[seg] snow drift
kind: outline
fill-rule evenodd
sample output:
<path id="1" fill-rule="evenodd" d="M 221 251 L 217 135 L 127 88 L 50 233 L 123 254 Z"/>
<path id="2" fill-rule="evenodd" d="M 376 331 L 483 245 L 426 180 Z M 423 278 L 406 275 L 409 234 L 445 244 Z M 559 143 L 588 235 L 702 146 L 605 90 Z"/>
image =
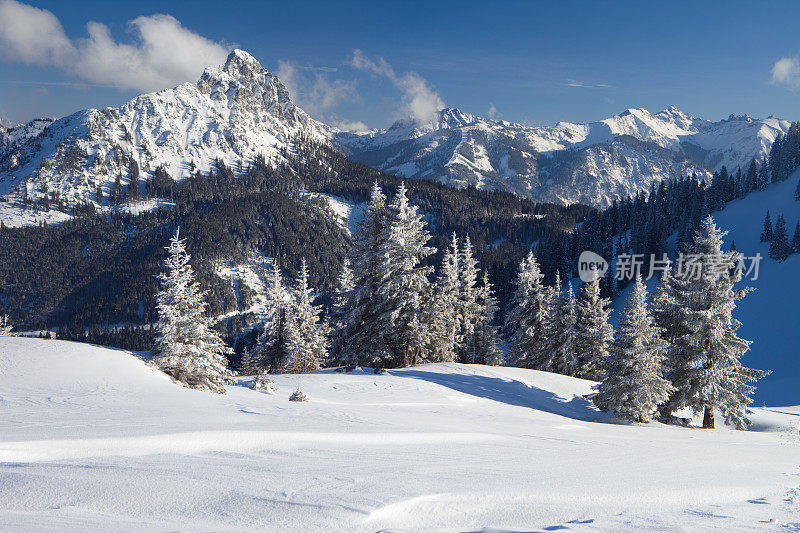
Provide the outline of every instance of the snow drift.
<path id="1" fill-rule="evenodd" d="M 60 341 L 0 337 L 0 472 L 4 489 L 0 507 L 0 527 L 9 530 L 294 530 L 494 530 L 571 529 L 630 530 L 676 528 L 729 530 L 791 528 L 800 523 L 797 421 L 800 408 L 756 409 L 754 432 L 618 424 L 607 414 L 597 412 L 583 396 L 591 391 L 592 382 L 532 370 L 452 364 L 423 365 L 377 375 L 360 369 L 347 374 L 328 370 L 309 374 L 275 376 L 276 395 L 247 389 L 249 378 L 242 378 L 222 396 L 182 388 L 129 352 Z M 310 402 L 288 402 L 288 397 L 299 386 Z"/>

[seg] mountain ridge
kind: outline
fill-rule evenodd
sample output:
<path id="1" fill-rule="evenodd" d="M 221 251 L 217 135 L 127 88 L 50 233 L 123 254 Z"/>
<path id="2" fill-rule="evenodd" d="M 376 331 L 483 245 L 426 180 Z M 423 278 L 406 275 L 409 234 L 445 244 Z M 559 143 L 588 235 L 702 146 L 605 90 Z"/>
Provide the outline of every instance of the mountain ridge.
<path id="1" fill-rule="evenodd" d="M 626 196 L 638 194 L 665 180 L 691 175 L 705 180 L 724 165 L 731 171 L 765 155 L 777 135 L 787 132 L 790 122 L 776 118 L 756 119 L 743 115 L 713 122 L 693 116 L 672 105 L 656 114 L 634 107 L 606 119 L 584 123 L 560 122 L 553 126 L 530 126 L 482 117 L 452 107 L 441 110 L 431 122 L 422 123 L 406 118 L 385 129 L 359 133 L 345 132 L 313 119 L 294 103 L 285 85 L 246 51 L 232 50 L 223 66 L 206 68 L 197 82 L 138 96 L 120 107 L 83 110 L 61 119 L 39 119 L 11 128 L 0 128 L 0 193 L 14 202 L 36 202 L 56 192 L 62 205 L 90 203 L 102 207 L 119 176 L 123 188 L 131 182 L 133 162 L 146 178 L 161 166 L 176 180 L 215 169 L 217 159 L 234 169 L 260 156 L 279 163 L 282 150 L 291 150 L 292 139 L 302 135 L 332 145 L 351 159 L 403 178 L 429 179 L 458 188 L 470 186 L 510 192 L 542 202 L 579 203 L 602 207 Z"/>
<path id="2" fill-rule="evenodd" d="M 742 115 L 714 122 L 689 115 L 675 106 L 670 106 L 655 115 L 645 109 L 631 108 L 603 120 L 579 124 L 559 121 L 555 126 L 530 126 L 480 117 L 454 108 L 443 108 L 435 120 L 425 124 L 400 120 L 387 129 L 358 133 L 338 132 L 334 138 L 358 161 L 407 178 L 429 178 L 453 185 L 498 188 L 539 200 L 567 203 L 579 202 L 605 206 L 627 194 L 648 190 L 654 183 L 684 175 L 694 174 L 705 179 L 725 165 L 731 172 L 739 167 L 745 168 L 752 158 L 763 159 L 778 134 L 785 134 L 791 122 L 772 117 L 757 119 Z M 645 144 L 625 143 L 626 136 Z"/>

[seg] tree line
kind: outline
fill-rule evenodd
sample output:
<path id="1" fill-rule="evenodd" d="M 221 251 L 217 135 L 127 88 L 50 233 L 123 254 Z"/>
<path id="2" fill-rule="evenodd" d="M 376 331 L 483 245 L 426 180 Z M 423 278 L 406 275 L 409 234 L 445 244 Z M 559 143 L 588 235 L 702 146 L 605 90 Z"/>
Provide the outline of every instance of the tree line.
<path id="1" fill-rule="evenodd" d="M 600 381 L 593 400 L 598 407 L 637 422 L 648 422 L 658 415 L 665 421 L 676 420 L 672 414 L 687 407 L 704 416 L 703 427 L 714 428 L 714 411 L 719 409 L 727 422 L 745 429 L 753 387 L 749 384 L 769 373 L 744 367 L 740 360 L 751 344 L 735 335 L 740 324 L 731 314 L 747 290 L 733 288 L 742 279 L 738 252 L 721 250 L 723 233 L 708 216 L 686 250 L 696 261 L 692 271 L 679 262 L 663 275 L 652 302 L 647 301 L 646 289 L 638 276 L 622 315 L 616 336 L 609 322 L 609 300 L 601 296 L 599 277 L 584 283 L 577 299 L 568 280 L 565 288 L 557 272 L 554 285 L 546 285 L 535 254 L 531 251 L 519 265 L 512 305 L 505 322 L 509 353 L 505 356 L 495 314 L 497 309 L 486 274 L 479 284 L 479 269 L 469 239 L 452 236 L 436 277 L 422 261 L 433 253 L 424 220 L 410 200 L 402 183 L 391 202 L 376 182 L 372 189 L 366 216 L 359 228 L 348 260 L 343 264 L 332 312 L 326 317 L 309 287 L 307 266 L 303 261 L 293 290 L 287 290 L 277 263 L 270 270 L 269 306 L 261 319 L 255 340 L 242 359 L 241 372 L 256 375 L 256 382 L 268 383 L 267 373 L 310 371 L 326 366 L 345 367 L 393 368 L 431 362 L 506 364 Z M 185 385 L 222 393 L 231 376 L 226 357 L 232 352 L 211 329 L 183 242 L 174 235 L 158 299 L 160 319 L 156 327 L 156 362 Z"/>

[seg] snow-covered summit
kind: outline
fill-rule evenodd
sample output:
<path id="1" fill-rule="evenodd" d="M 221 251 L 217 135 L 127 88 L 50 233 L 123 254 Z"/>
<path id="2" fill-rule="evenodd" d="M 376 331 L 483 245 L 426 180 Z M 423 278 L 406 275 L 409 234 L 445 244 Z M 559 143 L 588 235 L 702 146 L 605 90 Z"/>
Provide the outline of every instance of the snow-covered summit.
<path id="1" fill-rule="evenodd" d="M 294 105 L 282 83 L 249 54 L 241 50 L 233 50 L 222 67 L 206 69 L 197 83 L 184 83 L 174 88 L 141 95 L 119 108 L 88 109 L 48 124 L 37 121 L 0 134 L 0 194 L 21 193 L 25 186 L 33 199 L 47 191 L 59 191 L 66 202 L 94 201 L 98 186 L 107 192 L 117 175 L 123 175 L 123 185 L 127 183 L 129 161 L 134 160 L 145 174 L 163 165 L 174 178 L 180 179 L 189 175 L 193 170 L 208 171 L 218 158 L 233 166 L 241 162 L 246 163 L 258 155 L 276 159 L 292 137 L 300 134 L 320 140 L 328 139 L 327 129 Z M 22 127 L 24 134 L 15 134 Z"/>
<path id="2" fill-rule="evenodd" d="M 15 123 L 1 116 L 0 117 L 0 132 L 10 129 L 18 125 Z"/>

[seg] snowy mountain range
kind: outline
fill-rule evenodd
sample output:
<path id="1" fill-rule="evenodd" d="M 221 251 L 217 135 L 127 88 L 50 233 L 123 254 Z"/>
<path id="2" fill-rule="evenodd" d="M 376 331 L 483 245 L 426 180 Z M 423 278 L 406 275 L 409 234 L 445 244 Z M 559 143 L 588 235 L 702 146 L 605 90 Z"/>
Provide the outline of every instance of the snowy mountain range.
<path id="1" fill-rule="evenodd" d="M 653 182 L 694 173 L 703 178 L 724 166 L 731 170 L 748 165 L 751 159 L 765 157 L 777 134 L 787 132 L 790 122 L 770 117 L 760 120 L 744 116 L 732 116 L 723 121 L 713 122 L 693 117 L 672 106 L 654 115 L 644 109 L 631 109 L 602 121 L 585 124 L 559 123 L 553 127 L 531 127 L 479 117 L 454 109 L 443 109 L 436 120 L 426 125 L 403 120 L 386 129 L 359 134 L 339 133 L 335 138 L 355 160 L 401 176 L 433 179 L 458 187 L 469 186 L 505 190 L 544 201 L 606 206 L 616 199 L 648 189 Z"/>
<path id="2" fill-rule="evenodd" d="M 235 168 L 261 154 L 275 160 L 295 136 L 302 135 L 330 143 L 355 160 L 403 177 L 431 179 L 456 187 L 472 186 L 508 191 L 537 200 L 605 206 L 615 199 L 649 189 L 652 184 L 681 175 L 707 176 L 724 165 L 732 170 L 766 154 L 777 134 L 787 132 L 790 122 L 774 118 L 760 120 L 740 115 L 716 123 L 687 115 L 674 106 L 654 115 L 643 109 L 631 109 L 605 120 L 584 124 L 560 123 L 552 127 L 534 127 L 483 118 L 450 108 L 440 111 L 437 120 L 427 124 L 401 120 L 390 128 L 360 134 L 340 131 L 312 119 L 292 101 L 284 85 L 248 53 L 235 49 L 221 68 L 206 68 L 199 81 L 140 96 L 119 108 L 88 109 L 58 120 L 40 119 L 14 128 L 0 127 L 0 194 L 35 199 L 56 190 L 64 203 L 95 202 L 98 187 L 107 195 L 118 175 L 126 186 L 131 160 L 147 175 L 162 164 L 175 179 L 182 179 L 196 169 L 207 173 L 219 158 Z"/>

